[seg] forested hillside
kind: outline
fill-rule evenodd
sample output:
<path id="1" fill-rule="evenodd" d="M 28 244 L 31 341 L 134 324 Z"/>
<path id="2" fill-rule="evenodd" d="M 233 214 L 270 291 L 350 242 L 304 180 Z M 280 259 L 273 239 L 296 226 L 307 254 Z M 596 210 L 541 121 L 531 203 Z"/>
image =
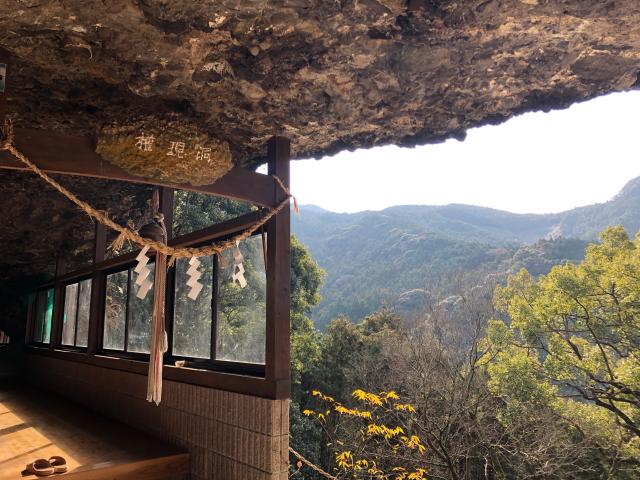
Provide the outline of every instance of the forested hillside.
<path id="1" fill-rule="evenodd" d="M 311 314 L 320 329 L 339 314 L 356 321 L 386 305 L 406 309 L 419 304 L 422 293 L 436 284 L 440 285 L 458 271 L 481 280 L 488 275 L 506 275 L 523 266 L 533 273 L 545 273 L 554 265 L 569 260 L 578 261 L 582 258 L 585 242 L 596 238 L 598 232 L 610 225 L 623 225 L 628 232 L 637 232 L 640 227 L 640 177 L 628 183 L 618 195 L 608 202 L 548 215 L 520 214 L 466 205 L 428 206 L 399 206 L 380 211 L 340 214 L 326 211 L 314 206 L 303 207 L 300 215 L 293 217 L 293 231 L 327 273 L 320 304 Z"/>

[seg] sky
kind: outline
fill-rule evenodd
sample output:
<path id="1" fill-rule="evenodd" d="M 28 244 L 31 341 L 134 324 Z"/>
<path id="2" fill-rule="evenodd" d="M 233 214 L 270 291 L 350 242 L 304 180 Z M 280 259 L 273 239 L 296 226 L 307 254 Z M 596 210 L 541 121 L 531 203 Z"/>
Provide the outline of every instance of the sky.
<path id="1" fill-rule="evenodd" d="M 551 213 L 609 200 L 630 180 L 640 175 L 640 91 L 608 95 L 561 110 L 520 115 L 500 125 L 471 129 L 463 142 L 452 140 L 440 144 L 409 148 L 390 146 L 347 152 L 317 160 L 301 160 L 292 162 L 291 171 L 292 190 L 301 205 L 313 204 L 334 212 L 352 212 L 383 209 L 395 205 L 439 205 L 461 203 L 495 208 L 517 213 Z"/>

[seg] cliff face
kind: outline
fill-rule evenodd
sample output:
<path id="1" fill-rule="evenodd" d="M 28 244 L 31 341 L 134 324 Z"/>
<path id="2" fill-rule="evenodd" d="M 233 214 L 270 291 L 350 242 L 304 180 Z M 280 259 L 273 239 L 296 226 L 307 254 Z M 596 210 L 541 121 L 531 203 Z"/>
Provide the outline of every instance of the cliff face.
<path id="1" fill-rule="evenodd" d="M 640 3 L 636 0 L 457 0 L 225 0 L 214 2 L 194 2 L 190 0 L 77 0 L 71 3 L 51 0 L 7 0 L 0 3 L 0 45 L 12 55 L 9 76 L 9 108 L 20 126 L 90 133 L 106 123 L 127 123 L 146 115 L 184 119 L 215 137 L 229 142 L 235 163 L 254 162 L 263 152 L 265 139 L 276 133 L 292 138 L 295 157 L 316 157 L 342 150 L 392 143 L 410 145 L 463 137 L 466 128 L 501 121 L 522 111 L 557 108 L 607 92 L 637 87 L 640 68 Z"/>

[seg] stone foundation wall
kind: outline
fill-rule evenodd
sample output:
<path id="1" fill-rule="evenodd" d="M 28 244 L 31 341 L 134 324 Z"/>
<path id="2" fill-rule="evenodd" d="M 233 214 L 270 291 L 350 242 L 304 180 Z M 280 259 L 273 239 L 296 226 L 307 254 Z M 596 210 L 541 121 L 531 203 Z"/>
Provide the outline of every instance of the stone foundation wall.
<path id="1" fill-rule="evenodd" d="M 287 476 L 288 450 L 288 401 L 266 399 L 171 381 L 163 382 L 163 401 L 159 407 L 146 402 L 146 376 L 115 370 L 30 353 L 26 358 L 27 378 L 40 387 L 44 387 L 102 414 L 145 431 L 191 452 L 191 480 L 285 480 Z"/>

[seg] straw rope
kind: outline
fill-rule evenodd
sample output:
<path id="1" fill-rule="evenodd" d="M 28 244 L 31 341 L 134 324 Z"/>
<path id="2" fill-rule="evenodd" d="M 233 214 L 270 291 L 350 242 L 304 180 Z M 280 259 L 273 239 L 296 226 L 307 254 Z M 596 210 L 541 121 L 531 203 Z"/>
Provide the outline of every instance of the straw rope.
<path id="1" fill-rule="evenodd" d="M 314 464 L 292 448 L 289 446 L 289 452 L 293 454 L 300 461 L 317 473 L 326 478 L 330 480 L 339 480 L 337 477 L 333 476 Z"/>
<path id="2" fill-rule="evenodd" d="M 124 227 L 111 220 L 106 213 L 94 208 L 61 185 L 31 161 L 19 150 L 14 146 L 14 138 L 12 124 L 6 123 L 4 129 L 3 135 L 6 139 L 0 146 L 0 150 L 6 150 L 52 187 L 66 197 L 92 218 L 120 234 L 111 247 L 117 250 L 123 245 L 124 241 L 128 241 L 137 244 L 141 247 L 148 246 L 156 251 L 165 254 L 168 258 L 169 267 L 179 258 L 186 258 L 219 255 L 225 250 L 234 246 L 239 242 L 248 238 L 290 203 L 291 198 L 294 202 L 294 211 L 298 211 L 297 201 L 278 176 L 271 175 L 286 196 L 276 207 L 271 209 L 251 226 L 242 232 L 225 241 L 199 248 L 181 247 L 171 247 L 163 243 L 141 237 L 138 233 L 129 228 Z"/>

